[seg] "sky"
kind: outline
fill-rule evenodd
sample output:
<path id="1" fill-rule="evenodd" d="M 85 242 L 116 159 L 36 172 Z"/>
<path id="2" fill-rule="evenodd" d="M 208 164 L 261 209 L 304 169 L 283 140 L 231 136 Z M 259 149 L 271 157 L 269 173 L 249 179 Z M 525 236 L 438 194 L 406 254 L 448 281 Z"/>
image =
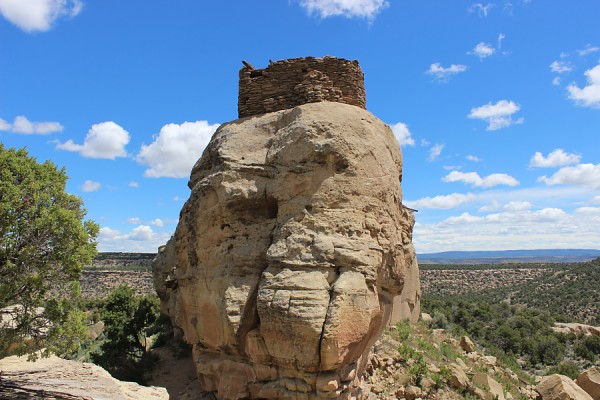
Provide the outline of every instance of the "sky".
<path id="1" fill-rule="evenodd" d="M 269 60 L 326 55 L 358 60 L 365 74 L 367 109 L 392 128 L 405 156 L 402 187 L 405 205 L 417 209 L 413 240 L 418 253 L 446 251 L 566 248 L 600 248 L 600 1 L 494 0 L 490 2 L 430 0 L 270 0 L 260 1 L 54 0 L 0 0 L 0 142 L 6 147 L 26 148 L 39 162 L 50 160 L 68 172 L 67 191 L 82 197 L 89 217 L 100 224 L 99 251 L 155 252 L 175 231 L 180 209 L 191 193 L 187 186 L 190 171 L 219 124 L 237 119 L 238 72 L 244 59 L 258 68 L 267 67 Z"/>

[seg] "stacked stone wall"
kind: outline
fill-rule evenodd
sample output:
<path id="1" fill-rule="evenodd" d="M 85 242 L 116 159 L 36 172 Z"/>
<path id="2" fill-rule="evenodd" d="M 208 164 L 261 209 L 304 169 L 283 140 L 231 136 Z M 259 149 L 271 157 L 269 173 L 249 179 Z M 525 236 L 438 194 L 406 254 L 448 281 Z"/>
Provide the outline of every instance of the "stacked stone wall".
<path id="1" fill-rule="evenodd" d="M 283 60 L 270 63 L 268 67 L 263 69 L 255 69 L 249 65 L 245 65 L 239 72 L 239 83 L 238 114 L 240 118 L 291 108 L 303 104 L 324 101 L 338 102 L 353 105 L 366 109 L 366 98 L 364 84 L 364 75 L 358 62 L 334 57 L 328 57 L 320 58 L 309 57 Z"/>

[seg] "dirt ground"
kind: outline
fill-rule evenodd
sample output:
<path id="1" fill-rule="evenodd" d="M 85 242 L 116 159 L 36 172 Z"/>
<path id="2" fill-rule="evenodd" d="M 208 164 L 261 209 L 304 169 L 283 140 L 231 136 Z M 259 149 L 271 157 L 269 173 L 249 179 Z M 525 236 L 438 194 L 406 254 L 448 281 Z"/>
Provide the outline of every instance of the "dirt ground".
<path id="1" fill-rule="evenodd" d="M 215 398 L 212 394 L 203 392 L 197 379 L 195 370 L 191 354 L 182 357 L 182 350 L 172 343 L 167 344 L 152 350 L 153 354 L 157 355 L 159 359 L 152 373 L 152 378 L 148 381 L 148 385 L 163 387 L 167 389 L 171 400 L 214 400 Z"/>

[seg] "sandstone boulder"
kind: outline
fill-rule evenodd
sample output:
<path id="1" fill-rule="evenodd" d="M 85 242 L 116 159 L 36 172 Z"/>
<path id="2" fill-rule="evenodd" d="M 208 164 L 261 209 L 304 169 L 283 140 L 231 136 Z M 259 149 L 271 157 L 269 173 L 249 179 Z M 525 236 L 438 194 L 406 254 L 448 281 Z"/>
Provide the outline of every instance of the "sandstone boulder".
<path id="1" fill-rule="evenodd" d="M 93 364 L 66 360 L 53 356 L 46 358 L 41 358 L 34 362 L 28 362 L 26 357 L 11 356 L 0 360 L 0 398 L 6 399 L 41 398 L 72 399 L 100 399 L 123 400 L 168 400 L 169 396 L 166 389 L 157 387 L 146 387 L 130 382 L 121 382 L 111 377 L 109 373 L 102 368 Z"/>
<path id="2" fill-rule="evenodd" d="M 581 374 L 577 377 L 576 382 L 579 386 L 583 389 L 595 400 L 600 400 L 600 371 L 597 367 L 592 367 Z"/>
<path id="3" fill-rule="evenodd" d="M 371 347 L 389 321 L 405 318 L 416 321 L 420 312 L 419 272 L 412 240 L 413 212 L 402 206 L 402 155 L 390 128 L 364 109 L 339 103 L 320 102 L 222 124 L 193 169 L 189 183 L 192 193 L 182 210 L 174 237 L 161 249 L 154 265 L 154 280 L 164 310 L 192 345 L 199 378 L 205 390 L 214 391 L 220 398 L 343 398 L 357 386 Z"/>
<path id="4" fill-rule="evenodd" d="M 501 384 L 486 374 L 477 372 L 473 377 L 473 383 L 485 389 L 489 394 L 488 398 L 498 400 L 505 400 L 503 388 Z"/>
<path id="5" fill-rule="evenodd" d="M 572 380 L 564 375 L 554 374 L 544 378 L 535 388 L 541 397 L 541 400 L 592 400 L 592 397 L 588 394 Z"/>
<path id="6" fill-rule="evenodd" d="M 469 353 L 474 351 L 474 344 L 469 337 L 465 336 L 462 336 L 460 339 L 460 346 L 465 352 Z"/>

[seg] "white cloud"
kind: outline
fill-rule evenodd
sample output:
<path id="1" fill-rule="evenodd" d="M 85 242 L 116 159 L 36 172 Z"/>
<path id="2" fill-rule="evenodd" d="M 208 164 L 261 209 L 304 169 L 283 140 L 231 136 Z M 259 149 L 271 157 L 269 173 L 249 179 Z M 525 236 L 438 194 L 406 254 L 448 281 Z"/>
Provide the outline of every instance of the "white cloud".
<path id="1" fill-rule="evenodd" d="M 447 82 L 451 76 L 459 73 L 467 71 L 467 66 L 459 64 L 452 64 L 448 67 L 442 67 L 440 63 L 435 63 L 430 65 L 430 66 L 426 73 L 433 76 L 435 80 L 442 82 Z"/>
<path id="2" fill-rule="evenodd" d="M 560 248 L 597 248 L 598 231 L 597 227 L 600 220 L 600 215 L 593 210 L 582 210 L 570 213 L 560 208 L 549 207 L 545 208 L 515 211 L 503 210 L 497 213 L 481 216 L 475 216 L 469 213 L 462 213 L 437 223 L 422 223 L 415 226 L 413 240 L 419 253 L 449 250 L 496 250 L 519 249 Z"/>
<path id="3" fill-rule="evenodd" d="M 483 3 L 474 3 L 476 4 L 472 4 L 469 8 L 469 12 L 473 12 L 477 11 L 479 16 L 482 17 L 487 17 L 490 11 L 490 10 L 496 5 L 492 3 L 488 3 L 484 5 Z"/>
<path id="4" fill-rule="evenodd" d="M 136 225 L 140 223 L 140 218 L 138 217 L 131 217 L 127 219 L 127 223 Z"/>
<path id="5" fill-rule="evenodd" d="M 480 207 L 478 211 L 481 212 L 489 212 L 498 210 L 501 208 L 501 204 L 496 200 L 492 200 L 492 202 L 484 206 Z"/>
<path id="6" fill-rule="evenodd" d="M 584 49 L 578 50 L 577 49 L 577 53 L 581 56 L 585 56 L 598 51 L 600 50 L 600 47 L 594 47 L 590 45 L 592 44 L 587 44 Z"/>
<path id="7" fill-rule="evenodd" d="M 406 124 L 400 122 L 391 126 L 392 132 L 393 130 L 394 135 L 401 146 L 407 146 L 405 145 L 413 146 L 415 145 L 415 141 L 412 137 L 408 127 Z"/>
<path id="8" fill-rule="evenodd" d="M 480 42 L 475 46 L 476 47 L 467 54 L 469 54 L 478 56 L 481 59 L 486 58 L 494 54 L 496 50 L 494 47 L 489 44 L 484 42 Z"/>
<path id="9" fill-rule="evenodd" d="M 117 157 L 125 157 L 127 154 L 125 147 L 130 142 L 130 137 L 129 133 L 117 124 L 111 121 L 92 125 L 85 138 L 83 144 L 76 144 L 71 139 L 64 143 L 58 143 L 56 146 L 57 149 L 75 152 L 79 152 L 83 156 L 87 158 L 110 159 L 114 159 Z"/>
<path id="10" fill-rule="evenodd" d="M 467 155 L 466 158 L 469 161 L 476 162 L 480 162 L 482 161 L 481 158 L 478 157 L 474 155 Z"/>
<path id="11" fill-rule="evenodd" d="M 567 72 L 571 71 L 573 68 L 568 62 L 564 61 L 555 61 L 550 64 L 550 70 L 553 72 L 561 74 Z"/>
<path id="12" fill-rule="evenodd" d="M 171 236 L 172 233 L 154 232 L 150 226 L 141 225 L 132 229 L 131 232 L 124 234 L 117 230 L 112 229 L 108 227 L 101 227 L 98 239 L 98 247 L 99 251 L 117 251 L 140 252 L 156 252 L 159 246 L 164 245 Z"/>
<path id="13" fill-rule="evenodd" d="M 117 230 L 112 229 L 108 227 L 101 227 L 100 229 L 99 236 L 99 240 L 106 239 L 113 239 L 119 236 L 120 232 Z"/>
<path id="14" fill-rule="evenodd" d="M 558 77 L 554 77 L 553 81 L 552 79 L 552 84 L 556 86 L 560 85 L 561 80 L 560 77 L 556 76 Z"/>
<path id="15" fill-rule="evenodd" d="M 417 209 L 420 208 L 449 209 L 454 208 L 462 204 L 475 200 L 475 195 L 470 193 L 467 194 L 453 193 L 448 195 L 443 195 L 432 197 L 426 197 L 413 201 L 406 201 L 403 203 L 409 207 Z"/>
<path id="16" fill-rule="evenodd" d="M 511 201 L 503 207 L 506 211 L 516 212 L 528 210 L 532 208 L 532 204 L 530 202 L 526 201 Z"/>
<path id="17" fill-rule="evenodd" d="M 0 0 L 0 14 L 9 21 L 21 29 L 27 32 L 44 31 L 48 31 L 56 20 L 63 17 L 73 17 L 80 13 L 83 7 L 83 3 L 79 0 Z"/>
<path id="18" fill-rule="evenodd" d="M 472 108 L 468 117 L 474 119 L 479 119 L 487 121 L 488 125 L 486 129 L 490 131 L 501 129 L 515 124 L 519 124 L 523 122 L 525 118 L 520 118 L 513 120 L 512 115 L 520 110 L 520 106 L 512 101 L 500 100 L 495 104 L 489 103 L 479 107 Z"/>
<path id="19" fill-rule="evenodd" d="M 593 107 L 600 108 L 600 64 L 589 70 L 585 71 L 585 75 L 587 80 L 588 85 L 580 89 L 576 84 L 572 84 L 567 87 L 569 94 L 569 98 L 573 100 L 578 104 L 582 106 Z"/>
<path id="20" fill-rule="evenodd" d="M 61 132 L 64 128 L 59 122 L 34 122 L 30 121 L 24 116 L 16 116 L 12 124 L 8 123 L 6 120 L 0 119 L 0 131 L 10 131 L 14 133 L 30 135 L 35 134 L 44 135 L 56 132 Z"/>
<path id="21" fill-rule="evenodd" d="M 157 218 L 150 222 L 151 226 L 152 225 L 159 227 L 163 227 L 164 225 L 164 221 L 159 218 Z"/>
<path id="22" fill-rule="evenodd" d="M 431 162 L 437 159 L 441 154 L 445 146 L 444 144 L 436 144 L 430 148 L 428 155 L 428 161 Z"/>
<path id="23" fill-rule="evenodd" d="M 536 152 L 532 157 L 530 161 L 529 168 L 550 168 L 564 166 L 573 164 L 577 164 L 581 160 L 581 156 L 576 154 L 568 153 L 561 149 L 556 149 L 550 153 L 545 158 L 541 152 Z"/>
<path id="24" fill-rule="evenodd" d="M 579 213 L 590 214 L 596 214 L 600 215 L 600 207 L 580 207 L 575 210 L 575 212 Z"/>
<path id="25" fill-rule="evenodd" d="M 202 153 L 219 124 L 209 125 L 207 121 L 198 121 L 194 122 L 185 122 L 181 124 L 168 124 L 163 126 L 158 135 L 153 136 L 154 142 L 149 145 L 142 145 L 141 149 L 136 158 L 138 163 L 149 166 L 145 173 L 145 177 L 168 177 L 179 178 L 188 177 L 193 166 Z"/>
<path id="26" fill-rule="evenodd" d="M 130 181 L 128 184 L 129 187 L 137 188 L 139 187 L 139 183 L 136 181 Z"/>
<path id="27" fill-rule="evenodd" d="M 5 120 L 0 118 L 0 131 L 9 131 L 11 128 L 12 127 L 10 123 L 9 123 Z"/>
<path id="28" fill-rule="evenodd" d="M 538 181 L 550 186 L 562 184 L 567 185 L 574 185 L 588 187 L 596 190 L 600 190 L 600 164 L 579 164 L 574 166 L 564 167 L 559 170 L 550 177 L 542 176 L 538 178 Z"/>
<path id="29" fill-rule="evenodd" d="M 600 195 L 596 196 L 594 196 L 591 201 L 594 204 L 600 204 Z"/>
<path id="30" fill-rule="evenodd" d="M 101 183 L 90 180 L 86 180 L 81 187 L 82 191 L 87 192 L 93 192 L 98 191 L 101 187 Z"/>
<path id="31" fill-rule="evenodd" d="M 515 186 L 519 185 L 519 181 L 507 174 L 492 174 L 482 178 L 477 172 L 467 172 L 453 171 L 441 179 L 445 182 L 463 182 L 471 185 L 475 187 L 479 187 L 488 188 L 501 185 L 511 186 Z"/>
<path id="32" fill-rule="evenodd" d="M 151 227 L 146 225 L 140 225 L 132 230 L 130 234 L 125 236 L 125 239 L 133 240 L 138 241 L 149 241 L 153 239 L 154 233 Z"/>
<path id="33" fill-rule="evenodd" d="M 497 41 L 497 48 L 500 49 L 501 49 L 503 40 L 507 37 L 502 33 L 499 33 Z"/>
<path id="34" fill-rule="evenodd" d="M 364 18 L 373 20 L 378 13 L 389 5 L 388 1 L 384 0 L 299 0 L 301 7 L 306 9 L 309 15 L 317 15 L 321 18 L 325 18 L 335 16 L 343 16 L 347 18 Z"/>

